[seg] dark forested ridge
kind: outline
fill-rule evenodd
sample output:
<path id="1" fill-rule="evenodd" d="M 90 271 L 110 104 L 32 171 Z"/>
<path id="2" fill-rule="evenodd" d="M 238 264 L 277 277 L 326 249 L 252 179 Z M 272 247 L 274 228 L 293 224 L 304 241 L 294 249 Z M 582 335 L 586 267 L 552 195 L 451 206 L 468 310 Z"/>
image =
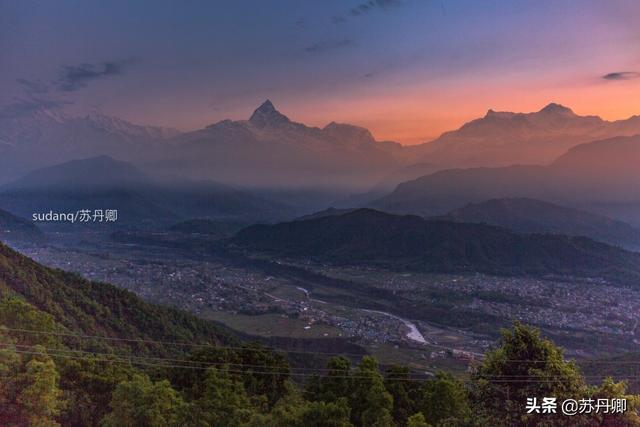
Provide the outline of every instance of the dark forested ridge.
<path id="1" fill-rule="evenodd" d="M 471 224 L 426 220 L 420 217 L 392 215 L 369 209 L 362 209 L 342 215 L 270 225 L 255 225 L 240 231 L 232 242 L 241 248 L 292 257 L 306 257 L 339 264 L 362 264 L 417 271 L 450 272 L 476 271 L 491 274 L 522 275 L 555 275 L 585 277 L 602 277 L 615 282 L 630 283 L 640 278 L 640 255 L 582 237 L 544 234 L 518 234 L 502 228 L 481 224 Z"/>

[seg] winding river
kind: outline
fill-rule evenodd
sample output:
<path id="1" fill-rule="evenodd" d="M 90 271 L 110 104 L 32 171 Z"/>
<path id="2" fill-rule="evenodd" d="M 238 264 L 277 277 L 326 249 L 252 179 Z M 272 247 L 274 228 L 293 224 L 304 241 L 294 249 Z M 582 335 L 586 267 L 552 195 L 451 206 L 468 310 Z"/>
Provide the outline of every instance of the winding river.
<path id="1" fill-rule="evenodd" d="M 407 320 L 400 317 L 387 312 L 375 310 L 366 309 L 358 308 L 358 310 L 373 313 L 384 315 L 395 319 L 401 321 L 409 330 L 406 335 L 406 338 L 412 341 L 422 344 L 426 344 L 426 341 L 424 337 L 413 322 Z M 311 298 L 310 293 L 308 290 L 302 287 L 297 287 L 300 291 L 304 292 L 307 298 L 311 301 L 319 302 L 320 303 L 325 304 L 327 302 Z"/>

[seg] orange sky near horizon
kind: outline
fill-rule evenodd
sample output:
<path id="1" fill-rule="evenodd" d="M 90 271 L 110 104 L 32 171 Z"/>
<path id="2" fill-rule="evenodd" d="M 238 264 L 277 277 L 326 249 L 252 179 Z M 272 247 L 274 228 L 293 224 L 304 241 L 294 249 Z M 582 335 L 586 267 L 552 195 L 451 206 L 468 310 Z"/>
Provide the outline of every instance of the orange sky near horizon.
<path id="1" fill-rule="evenodd" d="M 558 84 L 544 84 L 537 87 L 511 86 L 461 87 L 453 90 L 450 86 L 439 88 L 433 87 L 394 94 L 388 93 L 347 99 L 341 98 L 326 101 L 321 107 L 300 105 L 293 105 L 291 109 L 286 105 L 278 106 L 284 114 L 295 111 L 290 118 L 307 124 L 321 127 L 332 121 L 350 123 L 368 128 L 378 140 L 391 140 L 410 145 L 431 141 L 444 132 L 457 129 L 465 123 L 484 116 L 489 108 L 498 111 L 527 112 L 537 111 L 553 101 L 570 108 L 578 115 L 596 115 L 608 121 L 622 120 L 640 114 L 640 79 L 609 81 L 594 77 L 583 82 L 562 86 Z"/>
<path id="2" fill-rule="evenodd" d="M 95 111 L 141 124 L 160 125 L 191 132 L 224 119 L 245 120 L 267 98 L 289 119 L 317 127 L 334 121 L 367 127 L 378 140 L 392 140 L 407 144 L 426 142 L 485 114 L 488 109 L 518 112 L 534 112 L 552 102 L 567 106 L 580 115 L 598 115 L 607 120 L 625 119 L 640 112 L 640 0 L 535 0 L 501 1 L 449 0 L 440 2 L 414 1 L 373 2 L 366 13 L 351 13 L 356 1 L 326 0 L 321 2 L 279 1 L 280 8 L 269 2 L 202 2 L 179 6 L 168 0 L 159 0 L 131 5 L 127 2 L 0 2 L 0 16 L 13 17 L 0 25 L 0 115 L 48 108 L 77 117 Z"/>

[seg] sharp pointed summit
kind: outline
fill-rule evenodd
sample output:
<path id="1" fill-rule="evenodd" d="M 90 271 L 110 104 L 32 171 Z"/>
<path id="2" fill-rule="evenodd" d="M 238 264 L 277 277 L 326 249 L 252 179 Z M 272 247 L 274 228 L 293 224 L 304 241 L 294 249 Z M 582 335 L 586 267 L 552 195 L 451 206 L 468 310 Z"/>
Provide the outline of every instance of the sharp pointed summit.
<path id="1" fill-rule="evenodd" d="M 267 100 L 256 109 L 249 120 L 253 124 L 259 126 L 276 126 L 290 123 L 289 119 L 278 111 L 270 100 Z"/>
<path id="2" fill-rule="evenodd" d="M 569 108 L 557 103 L 550 103 L 539 111 L 540 113 L 557 114 L 571 115 L 575 115 L 575 113 Z"/>

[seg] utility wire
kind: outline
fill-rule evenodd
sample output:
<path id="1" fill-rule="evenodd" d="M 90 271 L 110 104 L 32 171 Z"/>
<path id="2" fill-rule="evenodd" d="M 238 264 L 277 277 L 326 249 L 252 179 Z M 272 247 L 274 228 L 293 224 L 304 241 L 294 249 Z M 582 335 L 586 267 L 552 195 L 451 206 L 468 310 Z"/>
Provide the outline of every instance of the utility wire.
<path id="1" fill-rule="evenodd" d="M 343 356 L 347 355 L 361 357 L 371 355 L 364 353 L 357 353 L 325 352 L 281 349 L 270 347 L 257 348 L 238 346 L 233 346 L 170 341 L 160 341 L 145 339 L 122 338 L 105 336 L 77 334 L 61 332 L 42 331 L 16 328 L 11 328 L 0 326 L 0 330 L 5 330 L 20 333 L 40 335 L 48 335 L 69 337 L 88 340 L 93 339 L 147 344 L 164 345 L 170 345 L 201 348 L 212 348 L 224 350 L 250 351 L 257 352 L 266 352 L 270 351 L 283 353 L 304 354 L 335 356 Z M 590 364 L 640 365 L 640 361 L 589 360 L 585 359 Z M 500 362 L 535 363 L 548 363 L 548 360 L 516 359 L 501 359 Z M 460 350 L 466 354 L 471 352 Z"/>

